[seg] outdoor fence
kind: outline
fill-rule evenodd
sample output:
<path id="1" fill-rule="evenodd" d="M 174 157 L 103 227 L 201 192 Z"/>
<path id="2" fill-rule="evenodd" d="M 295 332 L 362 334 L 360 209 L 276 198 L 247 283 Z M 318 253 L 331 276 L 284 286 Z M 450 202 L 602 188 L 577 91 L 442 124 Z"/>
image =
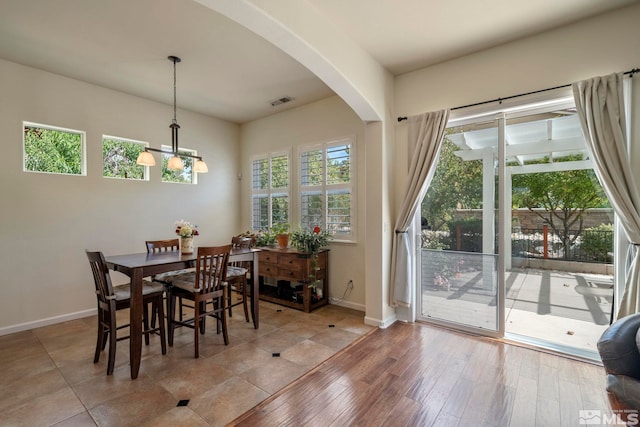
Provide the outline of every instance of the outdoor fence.
<path id="1" fill-rule="evenodd" d="M 565 248 L 561 238 L 546 224 L 543 228 L 535 229 L 520 228 L 511 232 L 512 256 L 518 257 L 575 261 L 594 263 L 611 263 L 613 248 L 613 231 L 609 229 L 593 228 L 583 229 L 575 240 Z M 482 252 L 482 232 L 476 228 L 466 229 L 458 224 L 452 232 L 424 230 L 422 232 L 422 247 L 428 249 L 439 249 L 478 253 Z M 569 231 L 568 236 L 573 239 L 579 231 Z M 498 244 L 496 235 L 496 248 Z"/>

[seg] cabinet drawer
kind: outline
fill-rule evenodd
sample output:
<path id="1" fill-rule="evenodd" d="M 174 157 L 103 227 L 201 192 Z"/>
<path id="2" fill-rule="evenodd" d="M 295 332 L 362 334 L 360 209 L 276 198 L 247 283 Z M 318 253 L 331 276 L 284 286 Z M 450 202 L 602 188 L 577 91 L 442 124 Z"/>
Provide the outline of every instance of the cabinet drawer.
<path id="1" fill-rule="evenodd" d="M 278 264 L 278 254 L 271 252 L 267 251 L 263 251 L 258 254 L 259 256 L 259 262 L 260 264 L 265 263 Z"/>
<path id="2" fill-rule="evenodd" d="M 287 280 L 303 281 L 308 278 L 304 276 L 304 272 L 299 268 L 294 268 L 280 267 L 278 273 L 279 271 L 279 275 L 277 276 Z"/>
<path id="3" fill-rule="evenodd" d="M 278 266 L 275 264 L 260 261 L 259 266 L 259 275 L 270 277 L 277 277 L 278 275 Z"/>
<path id="4" fill-rule="evenodd" d="M 295 254 L 279 254 L 278 259 L 278 266 L 283 269 L 296 272 L 301 271 L 306 264 L 306 259 L 300 257 Z"/>

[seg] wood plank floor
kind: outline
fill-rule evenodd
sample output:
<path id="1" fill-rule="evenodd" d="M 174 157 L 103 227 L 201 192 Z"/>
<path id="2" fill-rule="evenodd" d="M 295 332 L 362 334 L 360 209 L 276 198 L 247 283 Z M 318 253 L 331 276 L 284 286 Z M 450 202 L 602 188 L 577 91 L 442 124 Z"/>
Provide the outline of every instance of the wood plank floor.
<path id="1" fill-rule="evenodd" d="M 411 324 L 397 322 L 389 328 L 376 330 L 342 351 L 231 423 L 238 426 L 402 426 L 579 426 L 579 410 L 598 410 L 609 413 L 604 384 L 605 380 L 604 369 L 600 366 L 493 340 L 460 333 L 419 323 Z"/>

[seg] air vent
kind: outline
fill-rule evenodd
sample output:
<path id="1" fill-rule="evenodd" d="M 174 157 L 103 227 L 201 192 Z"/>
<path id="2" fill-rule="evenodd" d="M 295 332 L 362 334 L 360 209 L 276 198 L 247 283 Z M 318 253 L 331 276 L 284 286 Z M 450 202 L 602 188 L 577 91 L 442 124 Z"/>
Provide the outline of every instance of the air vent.
<path id="1" fill-rule="evenodd" d="M 283 97 L 270 101 L 270 103 L 272 107 L 276 107 L 286 103 L 290 102 L 294 100 L 294 98 L 288 96 L 284 96 L 286 97 Z"/>

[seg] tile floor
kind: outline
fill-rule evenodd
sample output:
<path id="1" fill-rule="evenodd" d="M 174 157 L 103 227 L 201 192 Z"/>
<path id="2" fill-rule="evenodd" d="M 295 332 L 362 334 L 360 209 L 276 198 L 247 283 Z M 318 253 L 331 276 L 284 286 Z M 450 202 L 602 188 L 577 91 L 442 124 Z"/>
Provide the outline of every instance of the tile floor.
<path id="1" fill-rule="evenodd" d="M 0 337 L 0 426 L 215 426 L 225 425 L 371 330 L 363 321 L 363 313 L 337 306 L 325 306 L 309 314 L 261 301 L 260 308 L 260 328 L 256 330 L 244 320 L 241 310 L 235 311 L 229 323 L 230 344 L 225 347 L 221 335 L 216 335 L 213 321 L 201 342 L 200 359 L 193 359 L 193 330 L 183 328 L 177 331 L 174 345 L 163 357 L 158 336 L 153 337 L 149 346 L 143 346 L 142 362 L 138 379 L 131 381 L 128 359 L 128 341 L 119 341 L 114 376 L 106 376 L 106 351 L 97 364 L 92 364 L 96 335 L 96 317 L 90 317 Z M 119 319 L 126 324 L 128 311 L 119 312 Z M 187 406 L 176 406 L 181 399 L 190 399 Z M 273 353 L 280 353 L 280 357 L 273 357 Z"/>

